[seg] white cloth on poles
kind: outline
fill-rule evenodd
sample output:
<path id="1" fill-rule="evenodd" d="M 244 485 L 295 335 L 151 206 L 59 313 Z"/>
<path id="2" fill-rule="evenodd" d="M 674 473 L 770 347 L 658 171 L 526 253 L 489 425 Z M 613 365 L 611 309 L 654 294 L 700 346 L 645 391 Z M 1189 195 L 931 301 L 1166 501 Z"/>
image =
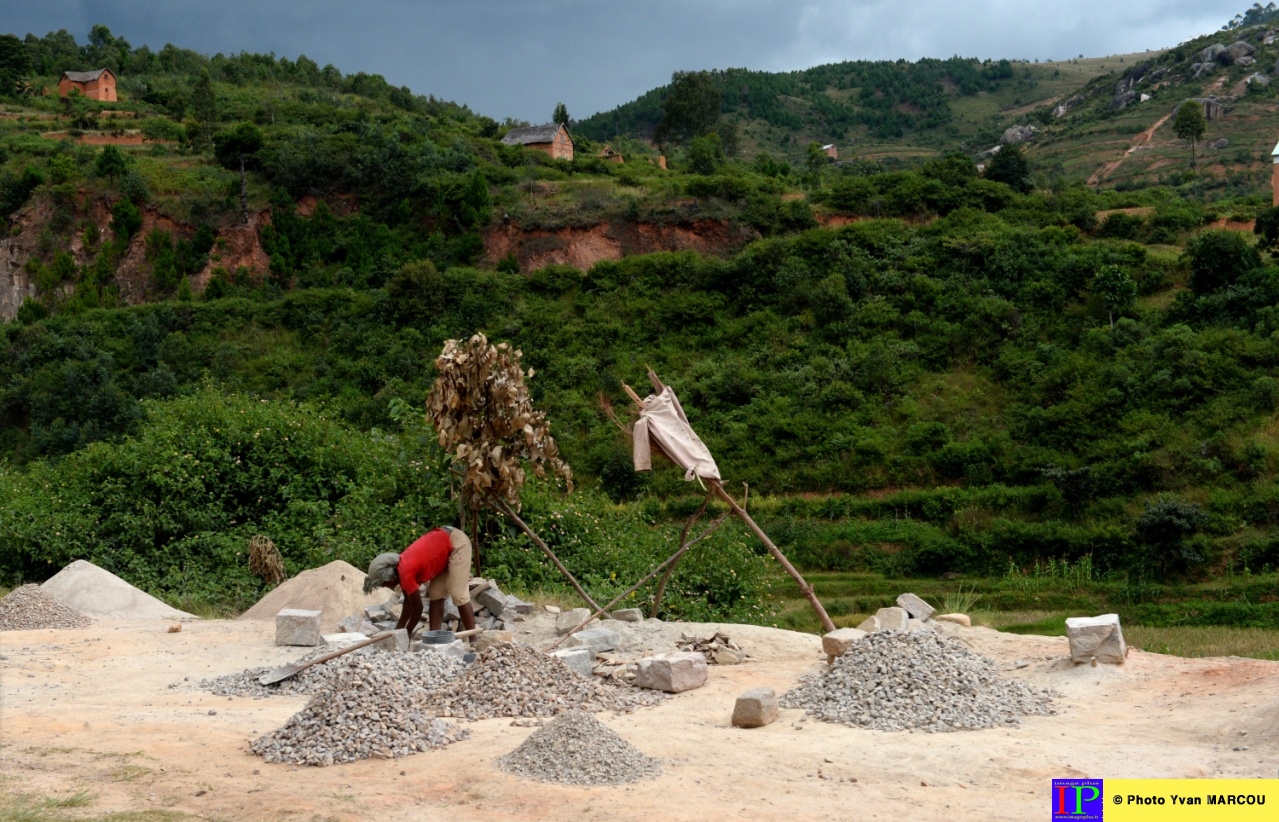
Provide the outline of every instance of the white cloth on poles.
<path id="1" fill-rule="evenodd" d="M 676 396 L 670 386 L 664 386 L 661 393 L 644 398 L 640 418 L 633 428 L 633 458 L 635 471 L 652 470 L 650 437 L 667 456 L 686 471 L 684 480 L 691 481 L 696 477 L 719 480 L 720 474 L 711 453 L 690 426 Z"/>

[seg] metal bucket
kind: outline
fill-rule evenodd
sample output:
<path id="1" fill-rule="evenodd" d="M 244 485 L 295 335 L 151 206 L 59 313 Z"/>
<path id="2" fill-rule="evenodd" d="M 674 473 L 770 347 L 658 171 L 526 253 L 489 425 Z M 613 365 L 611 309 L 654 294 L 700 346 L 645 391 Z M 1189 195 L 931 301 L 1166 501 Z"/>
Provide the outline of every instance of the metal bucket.
<path id="1" fill-rule="evenodd" d="M 454 642 L 456 638 L 454 632 L 450 630 L 443 630 L 429 631 L 422 633 L 421 640 L 424 644 L 433 645 L 446 645 Z"/>

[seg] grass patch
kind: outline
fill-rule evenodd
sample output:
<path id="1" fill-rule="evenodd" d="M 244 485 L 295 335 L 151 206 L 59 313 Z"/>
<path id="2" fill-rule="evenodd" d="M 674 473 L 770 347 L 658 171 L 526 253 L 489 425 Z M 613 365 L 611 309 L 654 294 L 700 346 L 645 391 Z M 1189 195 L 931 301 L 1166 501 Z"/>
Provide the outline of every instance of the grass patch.
<path id="1" fill-rule="evenodd" d="M 117 768 L 110 773 L 110 779 L 114 782 L 131 782 L 136 780 L 151 773 L 151 769 L 137 765 L 129 765 L 125 764 Z"/>

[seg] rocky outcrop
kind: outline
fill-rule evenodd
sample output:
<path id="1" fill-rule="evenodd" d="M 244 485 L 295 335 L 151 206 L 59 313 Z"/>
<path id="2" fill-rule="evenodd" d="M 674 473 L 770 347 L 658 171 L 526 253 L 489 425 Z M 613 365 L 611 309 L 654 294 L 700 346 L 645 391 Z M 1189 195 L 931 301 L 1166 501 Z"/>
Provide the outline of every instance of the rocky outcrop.
<path id="1" fill-rule="evenodd" d="M 1108 105 L 1108 109 L 1112 111 L 1117 111 L 1122 110 L 1131 103 L 1137 100 L 1137 92 L 1129 90 L 1115 96 Z"/>
<path id="2" fill-rule="evenodd" d="M 1134 66 L 1127 71 L 1118 83 L 1115 90 L 1115 95 L 1119 96 L 1135 88 L 1145 77 L 1150 70 L 1150 63 L 1145 63 Z"/>
<path id="3" fill-rule="evenodd" d="M 1257 51 L 1256 47 L 1244 41 L 1240 40 L 1221 50 L 1214 57 L 1224 65 L 1245 65 L 1250 64 L 1241 62 L 1246 58 L 1250 63 L 1253 59 L 1252 55 Z"/>
<path id="4" fill-rule="evenodd" d="M 1063 116 L 1086 101 L 1086 96 L 1082 94 L 1076 94 L 1054 107 L 1052 114 L 1054 118 L 1059 118 Z"/>
<path id="5" fill-rule="evenodd" d="M 1190 68 L 1192 73 L 1191 79 L 1199 79 L 1216 71 L 1218 65 L 1214 62 L 1202 62 L 1192 64 Z"/>
<path id="6" fill-rule="evenodd" d="M 1024 143 L 1032 139 L 1039 131 L 1037 127 L 1033 125 L 1017 125 L 1009 128 L 1004 131 L 1000 139 L 1000 145 L 1016 145 Z"/>
<path id="7" fill-rule="evenodd" d="M 1226 47 L 1218 43 L 1214 43 L 1200 51 L 1197 56 L 1199 62 L 1209 62 L 1217 59 L 1218 55 L 1225 51 Z"/>
<path id="8" fill-rule="evenodd" d="M 736 226 L 727 221 L 703 219 L 679 224 L 636 223 L 603 223 L 587 227 L 569 227 L 558 229 L 524 229 L 512 223 L 495 228 L 485 236 L 485 257 L 493 263 L 513 254 L 523 271 L 531 271 L 553 264 L 567 264 L 584 271 L 602 260 L 618 260 L 627 255 L 666 251 L 694 250 L 707 255 L 723 256 L 734 252 L 759 236 L 753 230 Z"/>

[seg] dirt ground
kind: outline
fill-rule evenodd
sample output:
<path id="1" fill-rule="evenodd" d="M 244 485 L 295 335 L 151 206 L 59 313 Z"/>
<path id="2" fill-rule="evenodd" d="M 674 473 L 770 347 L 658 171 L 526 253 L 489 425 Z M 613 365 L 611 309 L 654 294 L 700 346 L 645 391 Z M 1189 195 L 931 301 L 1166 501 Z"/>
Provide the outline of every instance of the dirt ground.
<path id="1" fill-rule="evenodd" d="M 960 819 L 1021 820 L 1044 816 L 1052 777 L 1276 777 L 1279 755 L 1279 663 L 1236 658 L 1191 660 L 1132 651 L 1125 666 L 1072 666 L 1063 639 L 1009 635 L 982 628 L 954 629 L 955 637 L 998 662 L 1008 675 L 1060 691 L 1055 717 L 1027 717 L 1019 728 L 945 734 L 885 733 L 802 720 L 802 711 L 785 709 L 776 724 L 746 731 L 728 724 L 735 696 L 750 687 L 769 686 L 781 692 L 825 664 L 817 637 L 751 626 L 719 625 L 755 657 L 748 664 L 712 668 L 707 686 L 629 715 L 599 717 L 642 751 L 663 761 L 664 774 L 658 779 L 623 787 L 570 788 L 527 781 L 498 771 L 495 759 L 514 748 L 534 730 L 501 719 L 471 723 L 472 737 L 442 750 L 397 760 L 375 760 L 321 769 L 267 764 L 247 752 L 247 741 L 277 727 L 304 705 L 304 698 L 220 698 L 194 688 L 200 679 L 294 660 L 299 650 L 274 647 L 272 622 L 188 621 L 180 633 L 166 633 L 167 621 L 99 621 L 87 630 L 0 632 L 0 786 L 7 792 L 62 796 L 84 789 L 95 795 L 93 811 L 168 809 L 207 819 L 258 820 L 561 819 Z M 682 630 L 708 631 L 715 626 L 647 623 L 623 628 L 624 656 L 671 644 Z M 553 631 L 545 614 L 528 625 L 520 639 L 544 644 Z"/>

